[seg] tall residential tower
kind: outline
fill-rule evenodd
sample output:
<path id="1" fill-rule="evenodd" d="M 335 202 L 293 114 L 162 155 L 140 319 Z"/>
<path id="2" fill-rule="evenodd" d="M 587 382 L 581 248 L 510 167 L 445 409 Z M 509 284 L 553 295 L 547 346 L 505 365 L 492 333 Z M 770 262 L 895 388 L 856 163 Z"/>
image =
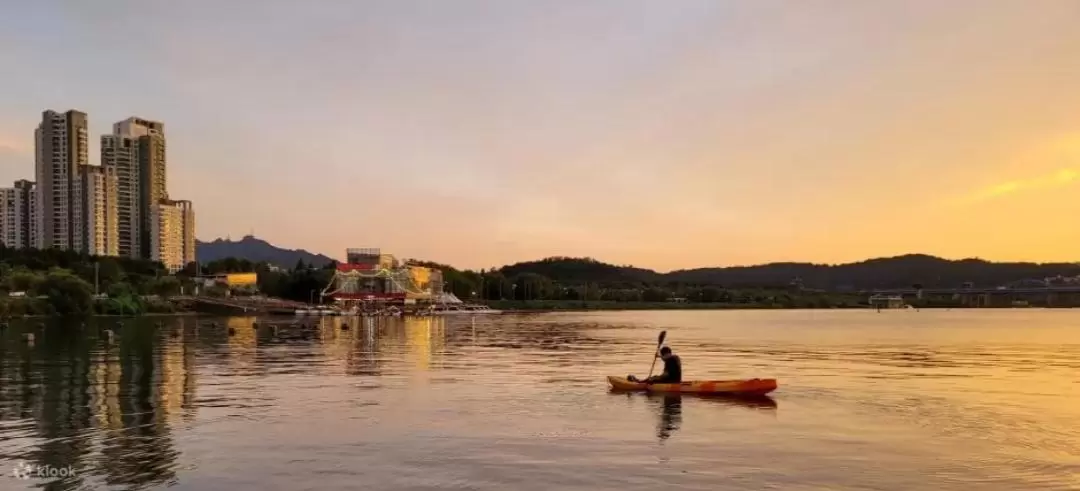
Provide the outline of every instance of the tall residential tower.
<path id="1" fill-rule="evenodd" d="M 153 223 L 150 241 L 151 259 L 162 262 L 170 272 L 178 271 L 191 262 L 195 261 L 194 248 L 194 211 L 190 201 L 161 200 L 151 213 Z"/>
<path id="2" fill-rule="evenodd" d="M 166 184 L 166 142 L 163 122 L 134 117 L 113 124 L 113 133 L 101 136 L 101 166 L 89 165 L 87 114 L 73 110 L 62 113 L 46 110 L 35 132 L 36 153 L 35 170 L 37 181 L 18 181 L 14 187 L 0 189 L 0 242 L 10 247 L 58 248 L 78 251 L 87 254 L 161 260 L 174 272 L 194 260 L 194 214 L 191 202 L 170 200 Z"/>
<path id="3" fill-rule="evenodd" d="M 78 217 L 74 185 L 80 165 L 88 165 L 88 135 L 86 114 L 72 109 L 63 113 L 48 110 L 43 113 L 41 122 L 35 132 L 35 171 L 38 189 L 37 212 L 37 228 L 41 236 L 40 248 L 78 249 L 80 244 L 75 231 L 75 222 Z"/>
<path id="4" fill-rule="evenodd" d="M 79 218 L 76 222 L 77 242 L 81 251 L 93 255 L 116 256 L 118 249 L 118 239 L 116 195 L 117 181 L 115 174 L 109 169 L 99 166 L 87 166 L 79 167 L 79 175 L 75 185 L 79 214 Z"/>
<path id="5" fill-rule="evenodd" d="M 104 135 L 101 140 L 102 164 L 116 175 L 117 191 L 118 255 L 130 257 L 150 258 L 154 256 L 151 241 L 154 223 L 152 215 L 161 201 L 168 198 L 166 187 L 166 147 L 163 123 L 135 117 L 113 124 L 113 135 Z"/>
<path id="6" fill-rule="evenodd" d="M 40 239 L 37 232 L 37 190 L 34 182 L 25 180 L 19 180 L 10 188 L 0 188 L 0 243 L 9 248 L 38 248 Z"/>
<path id="7" fill-rule="evenodd" d="M 117 231 L 117 256 L 136 258 L 141 257 L 139 198 L 139 188 L 138 143 L 137 138 L 119 135 L 102 135 L 101 140 L 101 164 L 116 180 L 115 198 L 116 212 L 115 219 Z"/>

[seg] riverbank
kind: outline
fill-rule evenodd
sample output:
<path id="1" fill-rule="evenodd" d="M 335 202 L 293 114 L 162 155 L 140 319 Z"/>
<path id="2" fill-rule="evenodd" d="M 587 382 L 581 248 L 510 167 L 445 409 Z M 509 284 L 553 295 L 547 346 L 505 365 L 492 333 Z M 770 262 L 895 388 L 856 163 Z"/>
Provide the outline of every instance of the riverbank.
<path id="1" fill-rule="evenodd" d="M 196 313 L 183 303 L 161 298 L 147 299 L 135 296 L 124 296 L 126 297 L 91 299 L 87 303 L 75 302 L 68 298 L 12 297 L 0 297 L 0 318 L 49 317 L 68 315 L 78 316 L 82 315 L 93 316 L 116 316 L 120 317 L 150 315 L 170 315 Z"/>
<path id="2" fill-rule="evenodd" d="M 875 310 L 871 305 L 855 303 L 826 305 L 804 304 L 775 304 L 707 303 L 641 302 L 581 301 L 489 301 L 485 304 L 497 310 L 509 313 L 612 311 L 657 310 L 851 310 Z M 1055 306 L 1039 305 L 966 305 L 955 302 L 945 302 L 927 303 L 914 303 L 910 307 L 916 310 L 936 310 L 965 309 L 982 310 L 1043 309 L 1048 308 L 1065 309 L 1076 308 L 1070 305 Z M 901 310 L 906 309 L 881 309 L 882 311 Z"/>
<path id="3" fill-rule="evenodd" d="M 785 304 L 775 303 L 731 303 L 643 302 L 544 300 L 526 301 L 504 300 L 485 301 L 491 308 L 507 312 L 586 311 L 639 310 L 771 310 L 794 309 L 868 309 L 870 305 L 851 302 L 802 302 Z"/>

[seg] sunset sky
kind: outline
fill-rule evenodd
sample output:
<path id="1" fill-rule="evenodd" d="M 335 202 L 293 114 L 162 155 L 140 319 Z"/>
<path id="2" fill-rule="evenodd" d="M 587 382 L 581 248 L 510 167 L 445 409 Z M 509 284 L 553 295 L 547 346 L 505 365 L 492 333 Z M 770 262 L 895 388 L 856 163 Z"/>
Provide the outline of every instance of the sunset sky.
<path id="1" fill-rule="evenodd" d="M 7 4 L 0 19 L 0 184 L 33 176 L 33 131 L 44 109 L 87 111 L 90 117 L 91 163 L 98 163 L 98 139 L 114 122 L 133 115 L 166 122 L 169 196 L 194 201 L 199 239 L 254 234 L 278 245 L 343 257 L 345 247 L 382 247 L 386 252 L 477 268 L 554 255 L 584 256 L 662 270 L 781 261 L 843 262 L 911 252 L 999 260 L 1080 261 L 1080 2 L 1075 0 L 825 1 L 618 0 L 362 1 L 34 1 Z"/>

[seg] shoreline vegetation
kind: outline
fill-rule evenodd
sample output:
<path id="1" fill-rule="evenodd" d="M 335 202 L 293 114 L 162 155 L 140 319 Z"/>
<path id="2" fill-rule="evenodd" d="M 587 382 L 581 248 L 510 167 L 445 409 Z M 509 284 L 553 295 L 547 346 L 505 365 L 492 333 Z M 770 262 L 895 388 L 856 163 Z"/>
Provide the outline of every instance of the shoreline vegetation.
<path id="1" fill-rule="evenodd" d="M 508 313 L 575 312 L 604 311 L 671 310 L 773 310 L 796 309 L 868 309 L 868 305 L 816 306 L 812 305 L 794 306 L 785 306 L 773 304 L 699 303 L 655 302 L 581 301 L 560 300 L 552 301 L 532 301 L 496 300 L 484 303 L 492 308 Z"/>
<path id="2" fill-rule="evenodd" d="M 14 249 L 0 246 L 0 318 L 102 315 L 116 315 L 169 314 L 181 311 L 176 303 L 167 298 L 180 294 L 186 285 L 183 278 L 172 276 L 158 262 L 114 257 L 93 257 L 70 251 L 58 250 Z"/>
<path id="3" fill-rule="evenodd" d="M 876 308 L 864 301 L 860 302 L 854 301 L 828 304 L 800 302 L 794 302 L 786 304 L 774 303 L 695 303 L 649 302 L 583 301 L 531 301 L 497 300 L 484 303 L 494 309 L 509 313 L 574 312 L 602 311 L 667 310 L 867 310 Z M 1020 308 L 1040 307 L 1039 306 L 995 305 L 984 307 L 965 305 L 959 302 L 912 302 L 909 307 L 917 310 L 928 309 Z"/>
<path id="4" fill-rule="evenodd" d="M 1080 264 L 991 263 L 979 260 L 951 261 L 928 256 L 912 255 L 833 266 L 787 263 L 737 268 L 712 268 L 664 273 L 627 266 L 617 266 L 585 258 L 555 257 L 480 271 L 460 270 L 444 264 L 409 259 L 410 263 L 441 270 L 445 290 L 466 301 L 485 304 L 506 311 L 805 309 L 843 309 L 872 308 L 866 290 L 877 288 L 958 287 L 965 284 L 994 285 L 1080 285 Z M 172 275 L 158 262 L 125 258 L 91 256 L 63 250 L 12 249 L 0 246 L 0 320 L 24 317 L 109 315 L 116 316 L 185 314 L 197 309 L 191 294 L 207 297 L 265 297 L 304 303 L 321 303 L 318 294 L 334 279 L 336 263 L 312 265 L 299 260 L 292 269 L 230 257 L 201 264 L 193 263 Z M 1005 304 L 972 305 L 959 298 L 903 298 L 913 308 L 936 308 L 1080 306 L 1077 295 L 1053 301 L 1009 299 Z M 222 285 L 197 287 L 197 276 L 257 272 L 257 284 L 228 290 Z"/>

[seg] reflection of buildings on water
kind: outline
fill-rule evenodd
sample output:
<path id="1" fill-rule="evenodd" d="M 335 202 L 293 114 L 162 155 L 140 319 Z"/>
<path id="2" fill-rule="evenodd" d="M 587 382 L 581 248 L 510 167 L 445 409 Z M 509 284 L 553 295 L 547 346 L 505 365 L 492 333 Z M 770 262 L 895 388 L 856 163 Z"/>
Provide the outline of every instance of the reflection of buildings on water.
<path id="1" fill-rule="evenodd" d="M 380 357 L 382 346 L 382 339 L 379 334 L 379 330 L 383 322 L 394 320 L 390 318 L 363 317 L 356 320 L 355 325 L 350 326 L 351 345 L 345 356 L 345 374 L 353 376 L 381 376 L 383 363 Z"/>
<path id="2" fill-rule="evenodd" d="M 45 332 L 34 353 L 26 353 L 28 365 L 22 374 L 27 378 L 12 382 L 22 384 L 33 384 L 42 391 L 42 397 L 33 401 L 34 406 L 23 408 L 24 414 L 29 413 L 36 419 L 38 436 L 43 441 L 29 459 L 37 464 L 61 467 L 82 461 L 92 452 L 93 444 L 90 432 L 86 431 L 94 422 L 90 407 L 90 394 L 87 389 L 90 365 L 94 362 L 85 340 L 60 339 Z M 70 478 L 68 484 L 82 484 L 77 478 Z M 38 358 L 45 357 L 44 363 Z"/>
<path id="3" fill-rule="evenodd" d="M 182 334 L 175 337 L 159 338 L 161 347 L 155 351 L 154 367 L 159 367 L 154 381 L 156 409 L 162 421 L 168 421 L 180 416 L 189 420 L 194 418 L 194 397 L 196 381 L 195 364 L 195 353 Z"/>
<path id="4" fill-rule="evenodd" d="M 402 355 L 411 367 L 423 371 L 439 365 L 446 345 L 446 319 L 438 317 L 367 317 L 357 319 L 350 326 L 350 330 L 342 333 L 343 341 L 336 344 L 348 349 L 339 354 L 345 359 L 345 374 L 350 375 L 360 375 L 377 376 L 384 372 L 386 359 L 392 359 Z"/>
<path id="5" fill-rule="evenodd" d="M 41 443 L 28 454 L 7 456 L 59 468 L 71 465 L 76 469 L 76 476 L 62 483 L 62 487 L 92 487 L 86 481 L 100 479 L 111 485 L 141 486 L 165 483 L 173 479 L 177 454 L 170 436 L 169 423 L 182 415 L 192 418 L 194 391 L 194 353 L 182 335 L 171 337 L 146 325 L 130 325 L 117 332 L 115 343 L 108 345 L 93 326 L 86 330 L 87 336 L 73 337 L 60 326 L 56 331 L 46 330 L 35 347 L 0 357 L 0 414 L 4 419 L 34 418 Z"/>
<path id="6" fill-rule="evenodd" d="M 247 369 L 256 367 L 258 342 L 255 317 L 228 317 L 225 322 L 226 330 L 231 329 L 235 332 L 227 336 L 228 358 L 228 365 L 232 368 L 240 368 Z"/>
<path id="7" fill-rule="evenodd" d="M 419 370 L 425 371 L 430 369 L 433 361 L 441 360 L 441 356 L 445 349 L 446 341 L 445 319 L 440 317 L 407 317 L 403 319 L 404 329 L 409 356 L 412 360 L 412 365 Z"/>
<path id="8" fill-rule="evenodd" d="M 328 370 L 332 370 L 334 375 L 338 375 L 343 371 L 347 370 L 348 358 L 357 327 L 357 319 L 349 317 L 324 317 L 317 321 L 319 326 L 322 352 L 324 357 L 333 362 L 326 365 Z M 343 330 L 342 325 L 348 325 L 347 329 Z"/>
<path id="9" fill-rule="evenodd" d="M 173 445 L 169 427 L 170 420 L 175 420 L 186 413 L 192 417 L 194 394 L 194 353 L 190 350 L 186 332 L 176 336 L 158 336 L 154 329 L 127 329 L 120 339 L 119 354 L 120 374 L 117 394 L 120 410 L 120 425 L 111 424 L 107 429 L 100 462 L 107 483 L 127 485 L 163 484 L 175 478 L 174 468 L 178 454 Z"/>
<path id="10" fill-rule="evenodd" d="M 114 347 L 96 355 L 96 360 L 89 368 L 88 391 L 90 395 L 90 408 L 95 418 L 95 426 L 99 428 L 122 428 L 121 413 L 119 401 L 120 377 L 122 370 L 119 360 L 118 348 Z"/>

